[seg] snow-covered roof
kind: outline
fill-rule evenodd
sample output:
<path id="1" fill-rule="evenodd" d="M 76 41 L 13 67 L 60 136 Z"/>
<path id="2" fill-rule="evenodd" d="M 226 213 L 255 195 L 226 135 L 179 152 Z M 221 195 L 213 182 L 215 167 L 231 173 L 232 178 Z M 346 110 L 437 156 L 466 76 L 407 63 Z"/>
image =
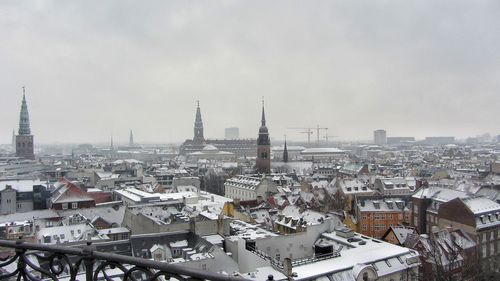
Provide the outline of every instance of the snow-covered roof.
<path id="1" fill-rule="evenodd" d="M 500 212 L 500 204 L 497 203 L 485 197 L 478 197 L 474 196 L 476 197 L 464 198 L 462 200 L 471 212 L 472 212 L 476 215 L 479 215 L 484 213 L 495 212 L 495 211 Z"/>
<path id="2" fill-rule="evenodd" d="M 345 151 L 337 148 L 308 148 L 306 149 L 301 151 L 300 154 L 304 155 L 321 154 L 341 154 L 345 153 Z"/>
<path id="3" fill-rule="evenodd" d="M 422 199 L 426 198 L 441 202 L 447 202 L 456 198 L 466 198 L 469 196 L 464 192 L 459 191 L 447 188 L 435 186 L 425 188 L 421 188 L 411 197 L 415 198 Z"/>

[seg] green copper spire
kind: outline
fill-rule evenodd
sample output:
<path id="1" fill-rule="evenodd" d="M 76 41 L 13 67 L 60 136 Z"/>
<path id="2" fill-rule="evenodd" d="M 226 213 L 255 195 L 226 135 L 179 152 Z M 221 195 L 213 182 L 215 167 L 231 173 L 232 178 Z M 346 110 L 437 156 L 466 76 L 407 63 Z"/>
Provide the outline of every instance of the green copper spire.
<path id="1" fill-rule="evenodd" d="M 24 86 L 22 87 L 23 91 L 23 97 L 21 109 L 20 114 L 19 129 L 18 133 L 20 134 L 18 135 L 30 135 L 31 133 L 30 127 L 29 116 L 26 99 L 25 94 L 25 88 Z"/>

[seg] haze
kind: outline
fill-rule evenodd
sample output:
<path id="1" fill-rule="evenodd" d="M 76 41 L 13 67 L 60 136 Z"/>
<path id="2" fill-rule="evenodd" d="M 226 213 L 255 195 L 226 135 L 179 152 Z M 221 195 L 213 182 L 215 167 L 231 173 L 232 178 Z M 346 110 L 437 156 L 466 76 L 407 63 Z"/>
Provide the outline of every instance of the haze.
<path id="1" fill-rule="evenodd" d="M 112 134 L 116 142 L 127 142 L 129 131 L 133 130 L 136 142 L 171 142 L 192 138 L 196 101 L 200 99 L 206 138 L 222 138 L 226 127 L 239 126 L 241 137 L 256 138 L 259 125 L 261 100 L 264 95 L 270 137 L 282 140 L 284 133 L 294 140 L 304 140 L 305 136 L 286 128 L 318 125 L 329 128 L 329 134 L 345 139 L 370 139 L 374 129 L 386 128 L 388 136 L 472 136 L 488 132 L 494 135 L 500 134 L 500 12 L 500 1 L 301 1 L 204 1 L 1 1 L 0 6 L 0 117 L 0 143 L 10 143 L 13 128 L 17 131 L 22 94 L 21 87 L 25 84 L 32 131 L 38 143 L 64 143 L 107 142 Z"/>

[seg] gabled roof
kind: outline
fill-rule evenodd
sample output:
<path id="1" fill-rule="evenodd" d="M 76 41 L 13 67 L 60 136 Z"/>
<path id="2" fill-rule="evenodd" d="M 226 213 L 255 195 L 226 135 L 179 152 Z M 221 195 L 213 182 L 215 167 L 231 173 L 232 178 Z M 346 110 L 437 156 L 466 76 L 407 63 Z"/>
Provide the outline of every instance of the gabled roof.
<path id="1" fill-rule="evenodd" d="M 59 182 L 60 184 L 53 194 L 51 199 L 52 203 L 64 203 L 84 201 L 94 201 L 94 199 L 81 189 L 75 184 L 65 179 L 61 179 Z"/>

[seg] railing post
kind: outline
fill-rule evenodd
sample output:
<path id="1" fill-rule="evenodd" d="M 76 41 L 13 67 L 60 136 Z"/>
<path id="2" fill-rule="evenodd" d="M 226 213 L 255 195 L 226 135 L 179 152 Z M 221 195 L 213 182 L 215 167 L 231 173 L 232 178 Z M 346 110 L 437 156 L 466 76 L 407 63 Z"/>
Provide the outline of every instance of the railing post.
<path id="1" fill-rule="evenodd" d="M 95 260 L 93 256 L 93 251 L 95 250 L 95 246 L 93 246 L 91 241 L 87 241 L 86 246 L 83 247 L 83 251 L 84 259 L 83 257 L 85 267 L 86 277 L 86 281 L 91 281 L 93 280 L 94 268 L 94 262 Z"/>
<path id="2" fill-rule="evenodd" d="M 16 248 L 15 251 L 18 256 L 17 269 L 18 267 L 19 272 L 24 272 L 26 267 L 23 257 L 25 255 L 26 249 L 18 248 Z M 16 246 L 19 245 L 20 245 L 24 242 L 23 237 L 24 236 L 19 236 L 19 237 L 16 241 Z M 19 276 L 21 276 L 20 274 Z"/>

